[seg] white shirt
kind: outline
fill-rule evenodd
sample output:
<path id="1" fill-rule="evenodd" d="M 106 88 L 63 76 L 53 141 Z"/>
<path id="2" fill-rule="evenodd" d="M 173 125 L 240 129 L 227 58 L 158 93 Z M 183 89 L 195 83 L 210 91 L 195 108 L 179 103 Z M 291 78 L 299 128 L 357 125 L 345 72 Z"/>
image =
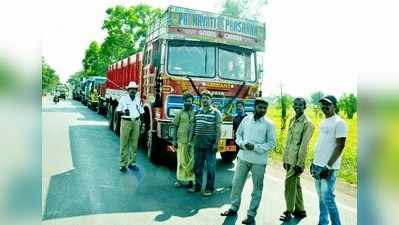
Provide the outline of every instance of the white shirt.
<path id="1" fill-rule="evenodd" d="M 241 150 L 239 151 L 238 156 L 239 160 L 244 160 L 251 163 L 264 165 L 267 164 L 268 152 L 273 149 L 276 145 L 276 141 L 275 128 L 274 123 L 269 119 L 265 117 L 259 118 L 256 122 L 254 119 L 254 115 L 248 115 L 243 119 L 238 128 L 236 134 L 236 141 L 237 145 L 239 145 Z M 245 144 L 247 143 L 254 144 L 254 150 L 245 150 Z"/>
<path id="2" fill-rule="evenodd" d="M 347 137 L 347 127 L 344 120 L 340 117 L 338 115 L 334 115 L 324 120 L 320 123 L 320 127 L 319 136 L 316 144 L 313 163 L 318 166 L 322 167 L 326 166 L 330 158 L 333 153 L 336 146 L 336 138 Z M 332 169 L 338 170 L 340 167 L 342 157 L 342 153 L 340 156 L 332 166 Z"/>
<path id="3" fill-rule="evenodd" d="M 120 98 L 119 103 L 116 109 L 116 111 L 120 111 L 123 112 L 127 109 L 129 110 L 130 114 L 129 116 L 123 116 L 121 117 L 126 117 L 134 119 L 139 117 L 140 115 L 144 113 L 144 110 L 141 104 L 138 94 L 137 93 L 134 100 L 132 100 L 128 94 L 126 95 L 124 95 Z"/>

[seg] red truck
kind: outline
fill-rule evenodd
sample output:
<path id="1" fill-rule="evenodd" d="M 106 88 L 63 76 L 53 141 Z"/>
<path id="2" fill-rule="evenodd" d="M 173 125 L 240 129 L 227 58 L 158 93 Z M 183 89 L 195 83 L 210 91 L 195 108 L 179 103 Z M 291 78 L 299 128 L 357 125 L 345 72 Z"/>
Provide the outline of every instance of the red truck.
<path id="1" fill-rule="evenodd" d="M 188 91 L 195 96 L 195 109 L 200 108 L 199 93 L 205 89 L 211 91 L 213 95 L 213 106 L 218 108 L 223 114 L 222 135 L 219 145 L 219 151 L 224 161 L 231 161 L 235 159 L 237 152 L 232 125 L 234 103 L 239 99 L 244 101 L 246 112 L 253 112 L 254 99 L 261 94 L 259 90 L 262 79 L 262 59 L 259 54 L 265 47 L 265 25 L 256 21 L 230 17 L 207 12 L 178 7 L 170 6 L 160 18 L 152 23 L 147 34 L 143 51 L 108 66 L 106 89 L 100 98 L 106 110 L 110 128 L 118 134 L 120 127 L 120 121 L 115 110 L 121 95 L 126 94 L 125 87 L 130 81 L 135 81 L 139 86 L 139 92 L 145 111 L 140 140 L 148 150 L 148 156 L 151 161 L 162 160 L 162 152 L 174 152 L 171 142 L 174 132 L 173 120 L 177 111 L 183 108 L 182 93 Z"/>

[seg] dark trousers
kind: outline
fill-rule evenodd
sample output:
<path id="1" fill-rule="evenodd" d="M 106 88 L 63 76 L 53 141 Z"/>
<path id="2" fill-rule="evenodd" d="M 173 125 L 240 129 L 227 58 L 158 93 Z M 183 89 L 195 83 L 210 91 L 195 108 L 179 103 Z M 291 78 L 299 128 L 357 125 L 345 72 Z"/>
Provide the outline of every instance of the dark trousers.
<path id="1" fill-rule="evenodd" d="M 194 158 L 194 163 L 195 183 L 195 187 L 201 189 L 202 185 L 203 172 L 205 161 L 207 165 L 207 177 L 206 190 L 214 191 L 215 178 L 216 162 L 216 152 L 213 152 L 209 149 L 200 148 L 196 147 L 195 149 Z"/>

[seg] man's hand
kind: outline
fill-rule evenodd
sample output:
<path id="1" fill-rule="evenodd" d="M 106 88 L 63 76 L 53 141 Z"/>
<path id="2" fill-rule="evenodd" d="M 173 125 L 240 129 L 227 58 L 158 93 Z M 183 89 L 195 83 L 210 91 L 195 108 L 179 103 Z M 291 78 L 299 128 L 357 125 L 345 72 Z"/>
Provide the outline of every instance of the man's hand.
<path id="1" fill-rule="evenodd" d="M 213 152 L 217 152 L 218 150 L 218 142 L 217 142 L 213 145 L 212 150 Z"/>
<path id="2" fill-rule="evenodd" d="M 302 167 L 295 165 L 294 168 L 295 174 L 296 176 L 301 174 L 304 170 Z"/>
<path id="3" fill-rule="evenodd" d="M 320 179 L 329 179 L 332 173 L 332 170 L 330 170 L 326 167 L 323 167 L 323 168 L 320 173 L 319 175 Z"/>
<path id="4" fill-rule="evenodd" d="M 246 143 L 245 146 L 246 150 L 254 150 L 254 145 L 250 143 Z"/>
<path id="5" fill-rule="evenodd" d="M 285 163 L 283 163 L 283 168 L 286 170 L 290 169 L 289 168 L 289 164 Z"/>

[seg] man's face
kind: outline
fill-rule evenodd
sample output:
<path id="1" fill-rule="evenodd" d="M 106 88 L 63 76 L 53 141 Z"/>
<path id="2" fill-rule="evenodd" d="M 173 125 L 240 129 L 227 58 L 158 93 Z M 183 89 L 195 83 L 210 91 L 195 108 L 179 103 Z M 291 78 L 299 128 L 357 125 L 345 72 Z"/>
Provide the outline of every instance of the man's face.
<path id="1" fill-rule="evenodd" d="M 186 98 L 184 101 L 184 108 L 188 110 L 189 109 L 191 109 L 193 103 L 193 99 L 191 98 Z"/>
<path id="2" fill-rule="evenodd" d="M 211 102 L 211 98 L 207 95 L 203 95 L 201 99 L 202 105 L 206 107 L 210 106 Z"/>
<path id="3" fill-rule="evenodd" d="M 333 104 L 325 101 L 321 101 L 320 103 L 321 105 L 321 109 L 325 116 L 328 117 L 332 116 L 334 113 L 335 108 Z"/>
<path id="4" fill-rule="evenodd" d="M 137 94 L 137 89 L 135 88 L 130 88 L 127 90 L 130 96 L 135 96 L 136 92 Z"/>
<path id="5" fill-rule="evenodd" d="M 266 114 L 268 105 L 264 103 L 260 103 L 256 105 L 255 108 L 255 115 L 260 118 L 261 117 L 262 117 Z"/>
<path id="6" fill-rule="evenodd" d="M 244 108 L 243 104 L 240 103 L 236 105 L 237 112 L 239 113 L 243 113 L 244 112 Z"/>
<path id="7" fill-rule="evenodd" d="M 298 99 L 297 99 L 295 100 L 294 100 L 293 104 L 293 108 L 296 114 L 298 115 L 302 115 L 304 112 L 305 106 L 303 102 L 304 101 L 302 101 Z"/>

